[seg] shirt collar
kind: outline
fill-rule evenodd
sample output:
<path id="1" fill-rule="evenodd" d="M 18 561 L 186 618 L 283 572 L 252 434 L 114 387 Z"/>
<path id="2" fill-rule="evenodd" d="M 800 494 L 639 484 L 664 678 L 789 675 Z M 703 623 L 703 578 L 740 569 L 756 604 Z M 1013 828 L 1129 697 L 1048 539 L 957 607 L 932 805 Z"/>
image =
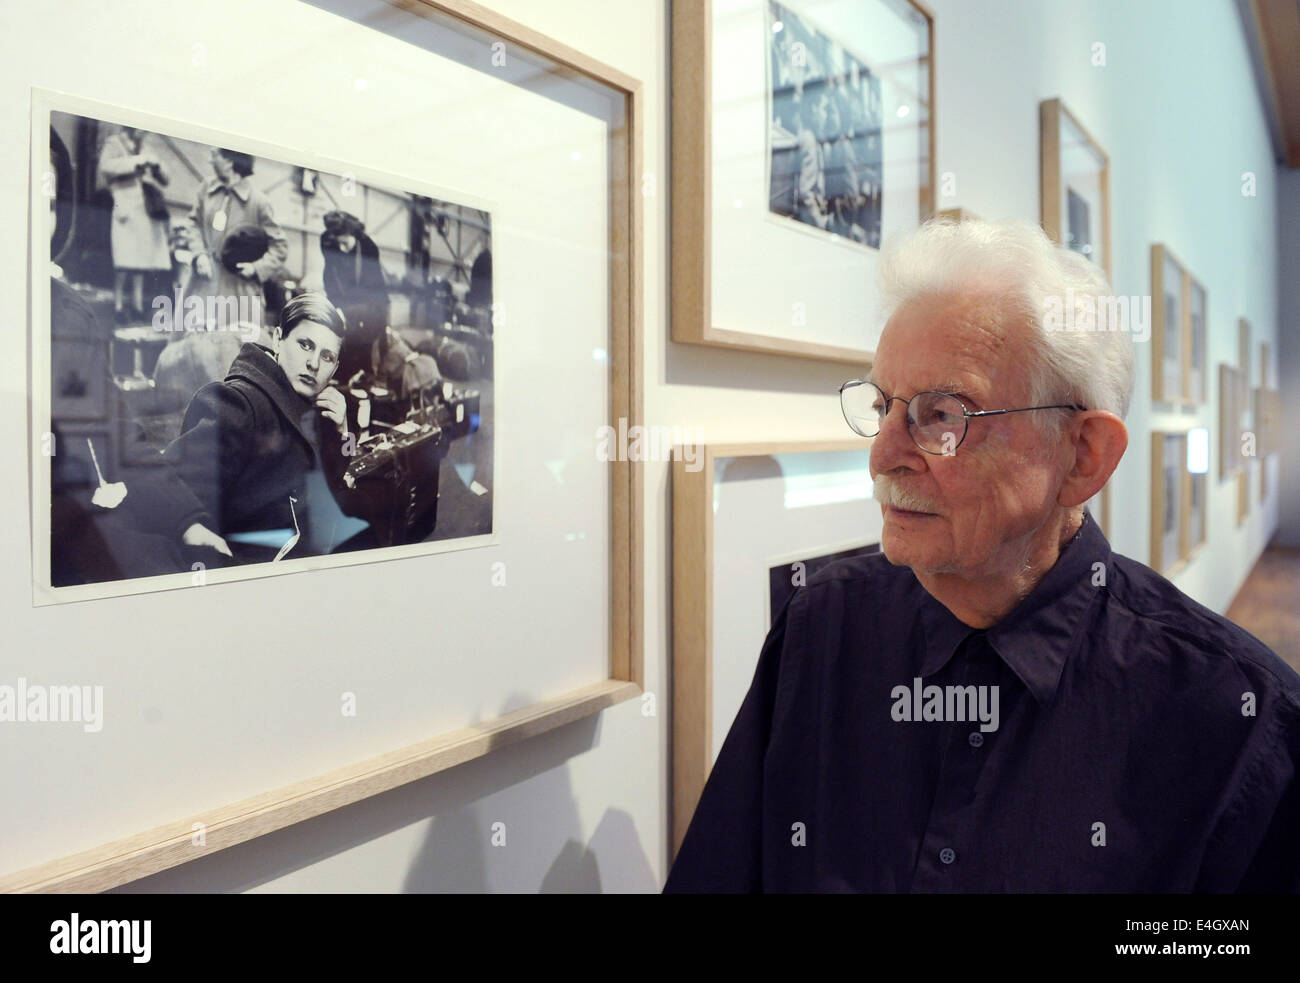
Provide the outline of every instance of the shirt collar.
<path id="1" fill-rule="evenodd" d="M 1109 576 L 1111 553 L 1110 545 L 1086 508 L 1083 521 L 1073 537 L 1064 545 L 1055 564 L 1011 612 L 984 633 L 988 643 L 1030 691 L 1039 705 L 1047 705 L 1056 693 L 1065 662 L 1084 634 L 1084 620 L 1105 581 L 1094 585 L 1096 562 Z M 962 622 L 922 587 L 921 615 L 926 645 L 920 672 L 924 678 L 940 670 L 952 658 L 962 641 L 980 631 Z"/>
<path id="2" fill-rule="evenodd" d="M 211 179 L 207 186 L 207 195 L 213 195 L 224 191 L 231 193 L 243 203 L 247 203 L 251 194 L 251 181 L 245 176 L 240 176 L 236 181 L 228 185 L 216 178 Z"/>

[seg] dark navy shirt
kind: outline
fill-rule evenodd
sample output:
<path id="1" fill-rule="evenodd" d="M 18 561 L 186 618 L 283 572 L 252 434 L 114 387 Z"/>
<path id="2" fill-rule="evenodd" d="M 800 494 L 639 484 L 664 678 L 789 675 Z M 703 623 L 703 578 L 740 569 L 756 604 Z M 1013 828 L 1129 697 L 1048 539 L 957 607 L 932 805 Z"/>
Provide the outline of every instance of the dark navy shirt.
<path id="1" fill-rule="evenodd" d="M 910 569 L 876 554 L 835 563 L 811 578 L 783 607 L 764 644 L 750 689 L 715 763 L 665 886 L 665 892 L 1212 892 L 1300 890 L 1300 677 L 1252 635 L 1191 599 L 1146 566 L 1114 553 L 1087 514 L 1083 524 L 1033 590 L 1001 621 L 985 631 L 966 626 L 925 590 Z"/>

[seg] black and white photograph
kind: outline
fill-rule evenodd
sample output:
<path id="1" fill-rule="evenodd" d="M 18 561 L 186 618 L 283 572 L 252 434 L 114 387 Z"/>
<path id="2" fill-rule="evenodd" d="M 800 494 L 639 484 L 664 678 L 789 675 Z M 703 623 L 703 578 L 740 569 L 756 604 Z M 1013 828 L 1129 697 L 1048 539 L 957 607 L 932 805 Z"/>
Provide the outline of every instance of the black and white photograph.
<path id="1" fill-rule="evenodd" d="M 1208 478 L 1210 449 L 1210 431 L 1208 427 L 1197 427 L 1189 430 L 1186 436 L 1186 468 L 1189 475 L 1189 519 L 1188 550 L 1195 550 L 1205 543 L 1207 535 Z"/>
<path id="2" fill-rule="evenodd" d="M 1162 520 L 1159 531 L 1160 555 L 1160 570 L 1168 572 L 1183 558 L 1182 513 L 1184 505 L 1182 497 L 1183 474 L 1186 466 L 1185 440 L 1180 434 L 1166 434 L 1163 439 L 1162 482 L 1163 495 Z"/>
<path id="3" fill-rule="evenodd" d="M 1189 394 L 1192 401 L 1199 404 L 1206 401 L 1207 372 L 1206 349 L 1206 323 L 1207 295 L 1203 286 L 1193 278 L 1190 283 L 1190 359 Z"/>
<path id="4" fill-rule="evenodd" d="M 1161 286 L 1163 297 L 1163 324 L 1159 326 L 1163 340 L 1163 357 L 1161 365 L 1163 376 L 1163 402 L 1178 402 L 1184 394 L 1184 384 L 1182 359 L 1183 331 L 1182 289 L 1183 269 L 1167 254 L 1163 260 Z"/>
<path id="5" fill-rule="evenodd" d="M 771 566 L 768 571 L 769 589 L 768 628 L 797 588 L 805 585 L 812 576 L 832 563 L 842 560 L 880 552 L 880 544 L 876 542 L 829 552 Z"/>
<path id="6" fill-rule="evenodd" d="M 1090 222 L 1090 211 L 1087 199 L 1072 188 L 1067 188 L 1067 238 L 1066 245 L 1072 250 L 1092 259 L 1093 253 L 1093 237 Z"/>
<path id="7" fill-rule="evenodd" d="M 485 208 L 408 189 L 400 179 L 376 181 L 343 167 L 331 172 L 293 151 L 252 153 L 237 135 L 199 134 L 179 123 L 143 128 L 122 111 L 105 107 L 94 115 L 52 109 L 33 139 L 48 145 L 49 171 L 34 177 L 33 195 L 49 198 L 49 255 L 34 252 L 37 288 L 49 291 L 48 323 L 33 323 L 34 407 L 48 389 L 49 422 L 33 455 L 34 468 L 49 468 L 49 500 L 33 504 L 48 516 L 49 588 L 58 589 L 233 568 L 270 572 L 264 565 L 320 557 L 356 562 L 471 545 L 494 530 L 492 217 Z"/>
<path id="8" fill-rule="evenodd" d="M 768 0 L 770 61 L 768 131 L 771 212 L 872 248 L 880 247 L 883 197 L 881 78 L 862 59 L 849 52 L 838 40 L 825 34 L 787 6 Z"/>

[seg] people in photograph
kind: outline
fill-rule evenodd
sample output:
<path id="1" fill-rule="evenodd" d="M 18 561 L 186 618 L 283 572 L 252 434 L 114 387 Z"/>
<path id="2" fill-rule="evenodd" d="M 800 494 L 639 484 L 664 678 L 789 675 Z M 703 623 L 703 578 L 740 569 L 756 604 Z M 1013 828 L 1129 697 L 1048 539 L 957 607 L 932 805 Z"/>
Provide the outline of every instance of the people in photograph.
<path id="1" fill-rule="evenodd" d="M 325 228 L 319 240 L 324 263 L 323 278 L 324 290 L 330 300 L 344 315 L 348 329 L 340 359 L 339 379 L 350 380 L 358 370 L 369 370 L 371 366 L 371 347 L 383 334 L 389 319 L 389 297 L 378 246 L 366 233 L 364 223 L 357 217 L 345 211 L 335 210 L 322 216 Z"/>
<path id="2" fill-rule="evenodd" d="M 321 293 L 304 293 L 285 303 L 275 334 L 275 351 L 253 342 L 244 343 L 223 381 L 207 384 L 194 395 L 184 415 L 180 434 L 162 453 L 167 468 L 160 479 L 146 483 L 141 497 L 150 501 L 147 523 L 193 548 L 205 547 L 238 559 L 226 537 L 241 532 L 302 529 L 311 511 L 306 475 L 312 470 L 324 470 L 332 486 L 346 466 L 347 407 L 343 392 L 330 384 L 336 374 L 346 326 L 340 313 Z"/>
<path id="3" fill-rule="evenodd" d="M 826 132 L 829 101 L 825 86 L 820 84 L 805 88 L 804 97 L 799 104 L 800 111 L 797 138 L 799 158 L 799 171 L 796 204 L 796 216 L 799 221 L 824 229 L 828 228 L 831 218 L 827 197 L 826 178 L 826 156 L 822 138 Z"/>
<path id="4" fill-rule="evenodd" d="M 93 468 L 72 444 L 99 436 L 105 447 L 102 432 L 71 438 L 63 421 L 52 411 L 50 438 L 50 572 L 52 586 L 62 586 L 123 577 L 123 565 L 112 553 L 110 536 L 97 526 L 92 496 L 98 484 Z M 53 355 L 64 345 L 78 356 L 65 363 L 70 378 L 50 380 L 55 393 L 71 385 L 89 391 L 96 375 L 103 381 L 108 375 L 107 344 L 93 309 L 62 278 L 62 271 L 51 263 L 50 290 L 50 321 Z M 51 127 L 49 156 L 51 256 L 57 255 L 70 236 L 71 210 L 67 206 L 72 199 L 73 179 L 72 159 L 62 138 Z"/>
<path id="5" fill-rule="evenodd" d="M 110 191 L 112 201 L 110 247 L 114 276 L 114 311 L 117 322 L 148 321 L 144 292 L 146 274 L 170 271 L 170 256 L 168 247 L 169 217 L 162 189 L 169 181 L 155 150 L 152 135 L 137 127 L 121 126 L 108 135 L 99 154 L 98 172 Z M 126 306 L 128 284 L 130 291 L 130 308 Z"/>
<path id="6" fill-rule="evenodd" d="M 474 259 L 470 269 L 470 283 L 464 302 L 469 308 L 486 311 L 490 316 L 493 302 L 492 255 L 491 250 L 485 246 Z M 490 330 L 491 324 L 490 318 L 487 324 Z"/>
<path id="7" fill-rule="evenodd" d="M 826 166 L 825 182 L 827 202 L 831 217 L 828 230 L 860 242 L 865 240 L 865 232 L 857 226 L 854 220 L 864 201 L 862 190 L 864 169 L 857 155 L 851 133 L 846 124 L 848 111 L 845 85 L 840 77 L 836 76 L 829 80 L 825 128 L 822 135 Z"/>
<path id="8" fill-rule="evenodd" d="M 887 318 L 868 375 L 843 384 L 840 403 L 847 425 L 863 439 L 881 522 L 880 553 L 835 562 L 805 579 L 774 616 L 743 701 L 717 756 L 667 879 L 666 892 L 1095 893 L 1292 893 L 1300 891 L 1300 676 L 1262 642 L 1138 561 L 1115 552 L 1085 505 L 1107 485 L 1130 444 L 1125 422 L 1135 382 L 1136 340 L 1127 331 L 1055 331 L 1043 314 L 1064 296 L 1095 305 L 1113 296 L 1100 267 L 1050 240 L 1035 222 L 934 221 L 887 242 L 877 273 Z"/>
<path id="9" fill-rule="evenodd" d="M 288 256 L 288 242 L 275 217 L 268 196 L 253 186 L 254 157 L 240 151 L 211 147 L 208 158 L 215 177 L 200 186 L 188 217 L 189 245 L 193 250 L 193 275 L 190 279 L 190 292 L 213 297 L 222 302 L 210 305 L 218 329 L 238 320 L 248 320 L 251 314 L 266 311 L 264 285 L 280 271 Z"/>

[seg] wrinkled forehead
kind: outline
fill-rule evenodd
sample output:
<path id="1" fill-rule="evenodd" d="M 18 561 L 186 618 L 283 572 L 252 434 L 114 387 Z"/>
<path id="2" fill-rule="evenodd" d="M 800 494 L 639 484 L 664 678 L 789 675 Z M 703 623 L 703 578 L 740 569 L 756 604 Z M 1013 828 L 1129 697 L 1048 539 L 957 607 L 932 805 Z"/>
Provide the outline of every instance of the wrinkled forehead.
<path id="1" fill-rule="evenodd" d="M 886 323 L 868 379 L 892 395 L 896 390 L 902 395 L 928 389 L 986 398 L 995 394 L 1003 398 L 1014 398 L 1023 392 L 1029 329 L 999 297 L 988 292 L 927 294 L 902 304 Z"/>

